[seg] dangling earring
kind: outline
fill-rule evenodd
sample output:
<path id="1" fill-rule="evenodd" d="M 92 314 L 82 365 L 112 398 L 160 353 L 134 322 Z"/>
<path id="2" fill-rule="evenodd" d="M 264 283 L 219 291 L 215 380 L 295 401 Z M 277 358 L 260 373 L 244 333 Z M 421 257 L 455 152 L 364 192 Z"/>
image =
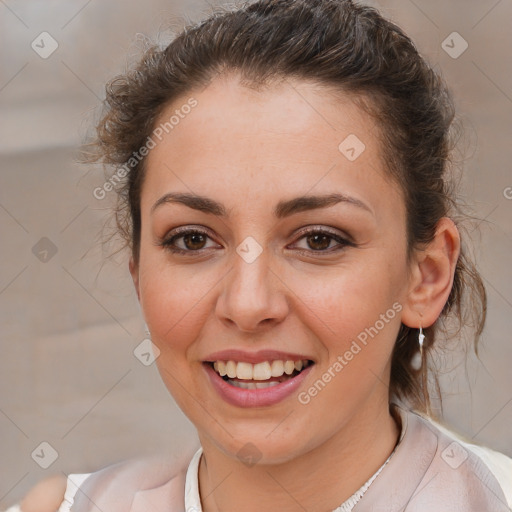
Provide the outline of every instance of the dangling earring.
<path id="1" fill-rule="evenodd" d="M 411 361 L 411 365 L 414 370 L 419 370 L 421 367 L 423 363 L 423 348 L 425 336 L 423 333 L 422 328 L 420 325 L 418 339 L 419 346 L 419 350 L 413 357 Z"/>
<path id="2" fill-rule="evenodd" d="M 151 339 L 151 335 L 147 325 L 146 323 L 144 324 L 145 330 L 145 334 L 147 339 Z"/>

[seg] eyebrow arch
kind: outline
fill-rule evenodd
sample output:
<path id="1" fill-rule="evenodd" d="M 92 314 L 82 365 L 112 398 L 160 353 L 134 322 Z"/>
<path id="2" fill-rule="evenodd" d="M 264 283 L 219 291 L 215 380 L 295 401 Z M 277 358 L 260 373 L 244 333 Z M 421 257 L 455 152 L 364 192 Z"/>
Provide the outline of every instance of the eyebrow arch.
<path id="1" fill-rule="evenodd" d="M 359 199 L 343 194 L 334 193 L 325 195 L 310 195 L 297 197 L 290 200 L 280 201 L 276 206 L 274 210 L 274 216 L 280 219 L 287 217 L 300 212 L 328 207 L 332 206 L 339 203 L 344 203 L 356 206 L 373 214 L 372 209 Z M 188 193 L 167 193 L 155 202 L 151 209 L 151 214 L 161 205 L 169 203 L 175 203 L 182 204 L 190 208 L 224 218 L 229 217 L 226 208 L 220 203 L 212 199 L 206 197 Z"/>

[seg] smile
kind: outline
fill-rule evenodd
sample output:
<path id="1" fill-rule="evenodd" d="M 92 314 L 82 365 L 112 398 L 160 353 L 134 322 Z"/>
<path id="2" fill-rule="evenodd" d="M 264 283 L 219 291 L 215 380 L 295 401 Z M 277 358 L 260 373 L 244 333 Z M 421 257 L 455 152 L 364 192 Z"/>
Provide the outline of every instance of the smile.
<path id="1" fill-rule="evenodd" d="M 222 398 L 229 403 L 241 407 L 258 407 L 272 405 L 284 399 L 295 391 L 310 371 L 314 364 L 312 360 L 305 359 L 301 360 L 281 360 L 265 361 L 253 364 L 247 362 L 223 361 L 204 362 L 203 365 L 207 372 L 213 387 Z"/>

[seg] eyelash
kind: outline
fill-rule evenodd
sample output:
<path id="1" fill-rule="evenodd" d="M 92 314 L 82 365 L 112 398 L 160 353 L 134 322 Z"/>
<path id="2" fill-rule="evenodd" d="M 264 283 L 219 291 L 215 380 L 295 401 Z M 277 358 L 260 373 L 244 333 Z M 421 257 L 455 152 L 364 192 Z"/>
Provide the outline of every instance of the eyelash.
<path id="1" fill-rule="evenodd" d="M 309 228 L 299 232 L 299 237 L 294 243 L 310 235 L 324 235 L 339 243 L 339 247 L 321 250 L 315 250 L 299 249 L 299 253 L 308 255 L 315 254 L 329 254 L 343 250 L 346 247 L 355 247 L 356 244 L 342 237 L 338 234 L 324 228 Z M 211 238 L 207 232 L 196 228 L 185 228 L 179 231 L 171 237 L 158 243 L 160 246 L 174 254 L 187 255 L 197 254 L 208 249 L 188 250 L 181 249 L 174 246 L 175 241 L 191 234 L 199 234 Z"/>

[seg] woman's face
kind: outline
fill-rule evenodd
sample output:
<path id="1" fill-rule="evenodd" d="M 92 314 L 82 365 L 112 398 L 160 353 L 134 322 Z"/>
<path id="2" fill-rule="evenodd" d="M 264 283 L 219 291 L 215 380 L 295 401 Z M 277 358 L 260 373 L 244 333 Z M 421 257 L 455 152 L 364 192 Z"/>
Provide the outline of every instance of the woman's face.
<path id="1" fill-rule="evenodd" d="M 131 267 L 146 321 L 160 354 L 157 361 L 161 377 L 183 411 L 196 426 L 203 441 L 212 443 L 227 454 L 254 450 L 265 462 L 287 461 L 319 446 L 373 407 L 387 407 L 391 352 L 400 326 L 402 304 L 408 293 L 405 210 L 401 191 L 385 174 L 376 126 L 348 97 L 337 101 L 324 90 L 304 82 L 290 80 L 260 93 L 241 86 L 235 76 L 214 79 L 210 86 L 173 103 L 159 119 L 163 124 L 179 111 L 179 115 L 157 138 L 146 160 L 147 172 L 141 195 L 142 226 L 139 264 Z M 212 369 L 211 361 L 231 361 L 225 371 L 239 374 L 233 385 Z M 292 366 L 278 361 L 313 361 L 304 371 L 269 379 Z M 306 197 L 324 198 L 338 193 L 338 200 L 297 200 Z M 261 384 L 258 389 L 244 389 L 238 383 L 254 382 Z M 174 200 L 170 194 L 186 194 L 190 199 Z"/>

